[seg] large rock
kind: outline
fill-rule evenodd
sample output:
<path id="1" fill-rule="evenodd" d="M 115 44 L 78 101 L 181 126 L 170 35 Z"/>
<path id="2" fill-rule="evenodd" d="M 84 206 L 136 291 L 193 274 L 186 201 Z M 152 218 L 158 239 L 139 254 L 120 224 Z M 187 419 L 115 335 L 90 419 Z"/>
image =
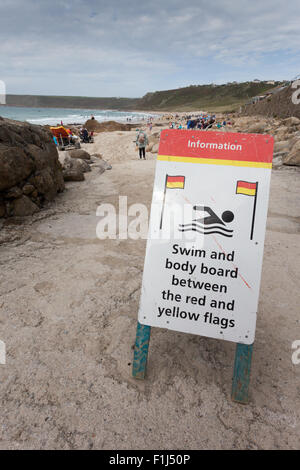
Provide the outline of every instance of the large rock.
<path id="1" fill-rule="evenodd" d="M 64 159 L 63 166 L 63 170 L 78 170 L 84 172 L 82 173 L 90 172 L 91 170 L 90 166 L 87 162 L 86 160 L 78 159 L 74 159 L 70 157 L 67 155 Z"/>
<path id="2" fill-rule="evenodd" d="M 106 160 L 102 160 L 100 161 L 100 165 L 103 169 L 104 167 L 104 170 L 111 170 L 112 168 L 112 167 Z"/>
<path id="3" fill-rule="evenodd" d="M 279 141 L 275 143 L 274 148 L 274 152 L 279 152 L 288 151 L 290 147 L 290 141 Z"/>
<path id="4" fill-rule="evenodd" d="M 32 194 L 35 190 L 35 188 L 32 184 L 26 183 L 25 184 L 23 187 L 23 194 L 27 195 Z"/>
<path id="5" fill-rule="evenodd" d="M 286 165 L 296 166 L 300 166 L 300 138 L 294 145 L 292 148 L 292 149 L 288 155 L 285 158 L 283 162 Z"/>
<path id="6" fill-rule="evenodd" d="M 90 158 L 91 158 L 89 153 L 82 149 L 76 149 L 68 151 L 68 155 L 72 158 L 77 159 L 77 158 L 85 160 L 90 160 Z"/>
<path id="7" fill-rule="evenodd" d="M 98 153 L 95 153 L 90 156 L 93 157 L 97 159 L 103 159 L 103 158 L 102 154 Z"/>
<path id="8" fill-rule="evenodd" d="M 58 154 L 51 134 L 48 129 L 23 122 L 14 121 L 0 118 L 0 201 L 14 199 L 14 201 L 6 204 L 1 203 L 0 216 L 17 215 L 17 216 L 28 215 L 33 213 L 46 202 L 54 199 L 57 193 L 64 189 L 64 184 L 61 165 L 58 160 Z M 2 210 L 5 204 L 5 212 Z"/>
<path id="9" fill-rule="evenodd" d="M 160 132 L 155 132 L 151 134 L 148 138 L 149 145 L 150 144 L 155 144 L 159 142 L 160 136 Z"/>
<path id="10" fill-rule="evenodd" d="M 6 205 L 4 200 L 1 196 L 0 199 L 0 217 L 4 217 L 6 213 Z"/>
<path id="11" fill-rule="evenodd" d="M 158 154 L 159 144 L 160 143 L 157 143 L 153 145 L 151 151 L 151 152 L 156 154 L 157 152 Z"/>
<path id="12" fill-rule="evenodd" d="M 63 162 L 63 173 L 64 181 L 68 182 L 73 181 L 82 181 L 86 178 L 84 178 L 84 173 L 86 169 L 86 167 L 84 167 L 84 164 L 88 166 L 89 168 L 89 165 L 84 160 L 71 158 L 69 155 L 66 155 Z"/>
<path id="13" fill-rule="evenodd" d="M 250 125 L 250 127 L 248 129 L 248 133 L 261 134 L 265 133 L 266 131 L 266 123 L 264 122 L 257 122 L 257 123 Z"/>
<path id="14" fill-rule="evenodd" d="M 97 171 L 101 174 L 103 173 L 107 170 L 111 170 L 112 168 L 112 167 L 109 163 L 104 160 L 99 160 L 101 161 L 97 162 L 96 166 L 99 170 Z"/>
<path id="15" fill-rule="evenodd" d="M 69 169 L 67 170 L 63 170 L 63 175 L 64 179 L 66 182 L 75 181 L 82 181 L 86 178 L 84 178 L 84 174 L 81 169 Z"/>
<path id="16" fill-rule="evenodd" d="M 22 196 L 22 190 L 18 187 L 17 186 L 10 188 L 5 194 L 5 198 L 8 199 L 14 199 L 18 198 Z"/>
<path id="17" fill-rule="evenodd" d="M 33 172 L 34 168 L 34 161 L 27 155 L 23 149 L 15 146 L 4 145 L 1 140 L 1 132 L 0 134 L 0 191 L 6 190 L 19 183 L 25 179 Z M 1 121 L 0 123 L 0 132 L 1 130 Z"/>
<path id="18" fill-rule="evenodd" d="M 282 126 L 278 128 L 277 129 L 275 132 L 275 141 L 280 141 L 287 140 L 289 134 L 289 130 L 286 126 Z"/>
<path id="19" fill-rule="evenodd" d="M 26 216 L 31 215 L 38 211 L 39 207 L 28 197 L 24 195 L 22 197 L 14 200 L 13 201 L 10 205 L 9 210 L 9 215 L 20 216 Z"/>
<path id="20" fill-rule="evenodd" d="M 73 164 L 75 167 L 76 168 L 80 168 L 83 173 L 86 173 L 91 171 L 91 167 L 90 166 L 87 162 L 86 160 L 78 159 L 73 160 Z"/>
<path id="21" fill-rule="evenodd" d="M 98 171 L 100 174 L 104 173 L 104 171 L 113 169 L 112 168 L 112 167 L 108 162 L 103 159 L 101 154 L 97 153 L 96 153 L 92 155 L 93 158 L 92 163 L 93 167 L 95 167 L 99 169 Z"/>
<path id="22" fill-rule="evenodd" d="M 288 118 L 283 120 L 283 121 L 285 125 L 289 127 L 300 126 L 300 119 L 296 117 L 292 117 Z"/>

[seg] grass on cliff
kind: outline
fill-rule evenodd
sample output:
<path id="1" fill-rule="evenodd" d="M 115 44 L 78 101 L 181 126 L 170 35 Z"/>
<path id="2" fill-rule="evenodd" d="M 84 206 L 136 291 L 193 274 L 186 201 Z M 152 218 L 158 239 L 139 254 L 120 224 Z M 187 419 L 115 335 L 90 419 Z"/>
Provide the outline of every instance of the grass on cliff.
<path id="1" fill-rule="evenodd" d="M 236 110 L 242 105 L 249 101 L 252 97 L 263 94 L 270 89 L 277 85 L 271 85 L 264 82 L 257 83 L 251 82 L 246 82 L 242 83 L 232 83 L 221 85 L 192 85 L 187 87 L 171 90 L 159 91 L 147 94 L 141 98 L 103 98 L 60 96 L 15 95 L 7 95 L 7 105 L 35 107 L 103 109 L 154 111 L 186 111 L 190 110 L 227 111 Z"/>

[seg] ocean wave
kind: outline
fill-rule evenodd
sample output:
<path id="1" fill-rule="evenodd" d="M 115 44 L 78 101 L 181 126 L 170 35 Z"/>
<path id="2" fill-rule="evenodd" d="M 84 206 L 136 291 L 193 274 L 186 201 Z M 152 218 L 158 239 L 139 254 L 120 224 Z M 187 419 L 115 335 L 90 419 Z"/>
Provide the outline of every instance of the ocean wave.
<path id="1" fill-rule="evenodd" d="M 48 125 L 60 125 L 61 121 L 66 125 L 74 123 L 83 124 L 94 115 L 96 120 L 100 122 L 103 122 L 111 120 L 124 123 L 130 118 L 132 123 L 141 121 L 143 117 L 145 119 L 151 116 L 155 117 L 157 115 L 149 113 L 107 110 L 76 109 L 60 108 L 42 108 L 12 107 L 6 106 L 1 108 L 1 116 L 20 121 L 26 121 L 33 124 Z"/>

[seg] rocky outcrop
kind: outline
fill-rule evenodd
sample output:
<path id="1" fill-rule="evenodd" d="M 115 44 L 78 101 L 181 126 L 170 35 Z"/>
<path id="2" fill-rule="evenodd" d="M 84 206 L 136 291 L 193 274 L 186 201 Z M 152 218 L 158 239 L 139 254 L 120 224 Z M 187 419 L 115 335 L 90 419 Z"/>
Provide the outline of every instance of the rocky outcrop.
<path id="1" fill-rule="evenodd" d="M 0 217 L 30 215 L 39 210 L 45 203 L 53 200 L 57 194 L 65 189 L 61 166 L 58 159 L 57 150 L 50 133 L 43 127 L 15 121 L 7 120 L 0 117 Z"/>
<path id="2" fill-rule="evenodd" d="M 295 127 L 295 126 L 299 127 L 300 125 L 300 119 L 293 116 L 283 120 L 283 123 L 288 127 Z"/>
<path id="3" fill-rule="evenodd" d="M 263 133 L 271 135 L 274 137 L 274 145 L 273 168 L 277 169 L 283 165 L 296 166 L 300 166 L 300 120 L 296 117 L 290 117 L 283 119 L 266 118 L 258 115 L 259 116 L 235 116 L 235 119 L 230 119 L 233 123 L 232 130 L 235 132 L 258 133 Z M 216 117 L 220 122 L 220 115 Z"/>
<path id="4" fill-rule="evenodd" d="M 289 154 L 284 158 L 283 163 L 286 165 L 296 166 L 300 166 L 300 138 L 294 145 L 291 150 Z"/>
<path id="5" fill-rule="evenodd" d="M 288 87 L 283 87 L 276 90 L 274 89 L 272 94 L 255 104 L 246 105 L 243 109 L 243 113 L 250 115 L 261 115 L 269 117 L 282 118 L 290 119 L 291 117 L 300 118 L 300 107 L 297 101 L 299 97 L 299 91 L 298 93 L 299 87 L 294 88 L 291 86 L 286 86 Z"/>
<path id="6" fill-rule="evenodd" d="M 86 129 L 90 132 L 104 132 L 125 131 L 129 131 L 138 126 L 137 124 L 125 124 L 113 121 L 99 122 L 95 119 L 91 119 L 87 121 L 86 121 L 85 125 Z"/>
<path id="7" fill-rule="evenodd" d="M 249 127 L 247 132 L 250 133 L 258 134 L 262 134 L 266 132 L 266 122 L 264 121 L 260 121 L 258 122 L 253 124 Z"/>
<path id="8" fill-rule="evenodd" d="M 274 153 L 283 152 L 287 152 L 289 151 L 291 147 L 291 142 L 288 140 L 284 140 L 286 141 L 276 141 L 274 147 Z"/>

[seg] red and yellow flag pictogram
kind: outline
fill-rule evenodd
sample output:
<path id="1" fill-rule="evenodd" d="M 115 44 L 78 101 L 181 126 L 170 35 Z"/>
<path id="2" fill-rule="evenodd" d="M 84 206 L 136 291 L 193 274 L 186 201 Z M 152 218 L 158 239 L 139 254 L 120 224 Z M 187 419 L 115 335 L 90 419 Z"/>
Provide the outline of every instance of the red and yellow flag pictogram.
<path id="1" fill-rule="evenodd" d="M 184 189 L 185 181 L 185 177 L 183 176 L 169 176 L 168 174 L 166 181 L 166 187 L 170 189 Z"/>
<path id="2" fill-rule="evenodd" d="M 251 196 L 256 196 L 257 192 L 257 183 L 253 183 L 244 181 L 237 181 L 236 192 L 236 194 L 241 194 Z"/>

